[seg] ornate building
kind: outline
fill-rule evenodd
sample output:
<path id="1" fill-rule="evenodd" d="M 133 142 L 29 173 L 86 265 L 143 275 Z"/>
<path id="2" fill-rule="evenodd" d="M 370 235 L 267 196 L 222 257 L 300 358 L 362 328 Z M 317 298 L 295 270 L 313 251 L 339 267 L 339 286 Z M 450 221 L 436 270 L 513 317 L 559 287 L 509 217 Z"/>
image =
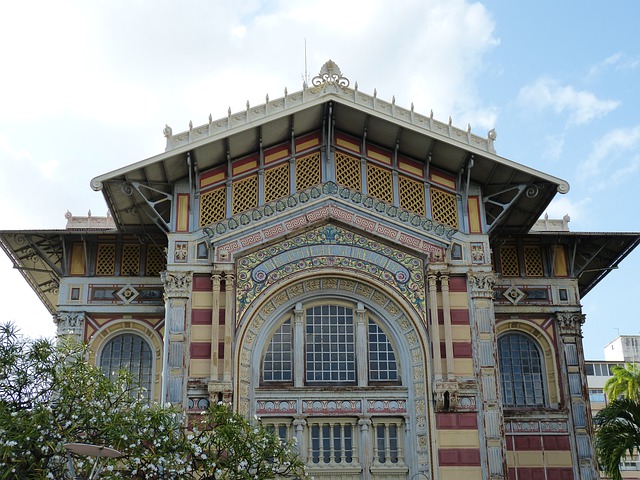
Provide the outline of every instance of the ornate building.
<path id="1" fill-rule="evenodd" d="M 65 231 L 0 231 L 0 244 L 52 313 L 60 336 L 73 336 L 92 345 L 95 363 L 108 372 L 126 365 L 146 387 L 150 400 L 174 403 L 193 413 L 221 399 L 287 438 L 295 438 L 313 476 L 340 479 L 596 479 L 581 335 L 581 299 L 640 242 L 639 234 L 588 234 L 568 232 L 565 222 L 537 221 L 555 195 L 569 191 L 567 182 L 496 155 L 494 130 L 483 138 L 453 126 L 358 91 L 330 60 L 304 89 L 244 110 L 176 134 L 166 126 L 166 152 L 95 178 L 91 186 L 104 194 L 113 219 L 91 223 L 72 217 Z"/>

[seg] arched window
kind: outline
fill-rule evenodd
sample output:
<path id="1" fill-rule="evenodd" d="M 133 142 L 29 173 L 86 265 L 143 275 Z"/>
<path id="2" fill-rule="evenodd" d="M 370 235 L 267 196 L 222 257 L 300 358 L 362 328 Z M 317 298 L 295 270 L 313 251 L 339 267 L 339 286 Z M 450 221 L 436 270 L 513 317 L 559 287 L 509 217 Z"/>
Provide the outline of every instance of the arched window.
<path id="1" fill-rule="evenodd" d="M 150 346 L 146 340 L 139 335 L 132 333 L 123 333 L 115 336 L 108 341 L 104 346 L 100 356 L 99 365 L 103 373 L 110 378 L 117 376 L 118 372 L 123 369 L 131 373 L 134 381 L 140 388 L 140 394 L 147 399 L 151 399 L 152 373 L 153 356 Z"/>
<path id="2" fill-rule="evenodd" d="M 545 406 L 544 367 L 539 347 L 529 336 L 521 333 L 510 332 L 499 337 L 498 342 L 498 351 L 503 403 L 507 407 L 540 407 Z"/>
<path id="3" fill-rule="evenodd" d="M 264 385 L 273 382 L 293 382 L 296 362 L 303 363 L 304 378 L 299 382 L 308 385 L 342 384 L 346 385 L 358 383 L 358 362 L 364 362 L 367 378 L 359 384 L 382 382 L 398 383 L 400 379 L 396 355 L 387 335 L 373 318 L 367 317 L 361 330 L 356 327 L 354 308 L 342 305 L 324 304 L 309 307 L 304 310 L 303 323 L 297 333 L 292 327 L 293 320 L 289 318 L 282 322 L 273 334 L 263 355 L 261 380 Z M 296 334 L 302 336 L 297 342 L 304 347 L 298 351 L 294 348 Z M 357 353 L 359 347 L 367 350 L 367 356 L 358 358 Z"/>

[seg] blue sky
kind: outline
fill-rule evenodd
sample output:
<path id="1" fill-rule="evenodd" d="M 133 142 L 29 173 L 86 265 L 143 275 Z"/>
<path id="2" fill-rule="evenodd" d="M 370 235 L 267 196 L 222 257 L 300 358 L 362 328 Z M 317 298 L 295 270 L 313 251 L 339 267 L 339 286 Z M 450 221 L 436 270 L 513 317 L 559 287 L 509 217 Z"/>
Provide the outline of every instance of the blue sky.
<path id="1" fill-rule="evenodd" d="M 3 46 L 3 74 L 0 79 L 0 229 L 65 228 L 65 213 L 102 215 L 107 210 L 101 195 L 89 189 L 90 178 L 164 151 L 163 126 L 168 123 L 176 133 L 187 129 L 190 119 L 197 125 L 225 116 L 228 108 L 238 112 L 251 105 L 301 88 L 305 67 L 304 46 L 306 38 L 308 72 L 311 77 L 331 57 L 360 90 L 406 106 L 445 121 L 451 116 L 455 125 L 483 136 L 491 128 L 497 129 L 497 154 L 564 179 L 572 185 L 569 194 L 559 196 L 547 213 L 555 219 L 570 214 L 572 231 L 640 231 L 635 195 L 640 178 L 640 48 L 637 32 L 640 4 L 634 1 L 618 2 L 614 6 L 588 2 L 423 0 L 350 2 L 297 0 L 220 2 L 194 1 L 178 4 L 166 0 L 91 2 L 63 0 L 5 4 L 0 22 L 0 42 Z M 583 300 L 585 352 L 588 358 L 601 358 L 603 346 L 619 334 L 640 334 L 635 298 L 639 288 L 640 251 L 630 256 Z M 30 336 L 54 334 L 52 319 L 5 256 L 0 254 L 0 297 L 4 310 L 1 321 L 14 321 Z"/>

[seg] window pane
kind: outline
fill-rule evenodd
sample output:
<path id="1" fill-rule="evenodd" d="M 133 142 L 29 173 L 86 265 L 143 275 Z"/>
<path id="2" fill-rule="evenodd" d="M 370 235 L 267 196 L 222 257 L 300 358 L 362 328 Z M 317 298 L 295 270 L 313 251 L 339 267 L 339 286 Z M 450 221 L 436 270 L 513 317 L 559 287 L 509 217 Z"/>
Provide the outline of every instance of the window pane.
<path id="1" fill-rule="evenodd" d="M 136 334 L 128 333 L 124 333 L 116 336 L 108 341 L 102 351 L 100 359 L 100 368 L 105 375 L 110 378 L 114 378 L 120 370 L 125 370 L 131 373 L 133 380 L 140 388 L 139 394 L 147 400 L 151 398 L 152 374 L 152 355 L 150 346 L 142 337 Z"/>
<path id="2" fill-rule="evenodd" d="M 263 381 L 292 381 L 292 358 L 291 335 L 291 320 L 286 320 L 273 335 L 263 359 Z"/>
<path id="3" fill-rule="evenodd" d="M 499 363 L 504 406 L 544 406 L 544 393 L 543 372 L 541 356 L 537 346 L 528 336 L 516 332 L 499 337 L 498 344 Z"/>
<path id="4" fill-rule="evenodd" d="M 398 380 L 398 374 L 395 359 L 395 354 L 389 341 L 386 334 L 380 328 L 376 323 L 370 320 L 369 325 L 369 379 L 372 381 L 394 381 Z"/>
<path id="5" fill-rule="evenodd" d="M 351 308 L 333 305 L 325 305 L 306 309 L 306 347 L 307 351 L 306 370 L 306 379 L 308 383 L 321 382 L 355 382 L 355 338 L 353 318 L 353 312 Z"/>

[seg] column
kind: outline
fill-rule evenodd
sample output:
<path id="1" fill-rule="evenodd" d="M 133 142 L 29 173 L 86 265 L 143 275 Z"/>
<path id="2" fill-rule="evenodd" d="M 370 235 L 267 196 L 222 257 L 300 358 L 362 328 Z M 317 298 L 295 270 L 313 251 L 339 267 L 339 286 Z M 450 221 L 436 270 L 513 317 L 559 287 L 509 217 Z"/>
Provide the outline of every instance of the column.
<path id="1" fill-rule="evenodd" d="M 226 273 L 225 278 L 225 314 L 224 337 L 224 360 L 223 379 L 225 383 L 231 384 L 232 372 L 232 350 L 233 338 L 235 327 L 234 315 L 235 297 L 234 275 L 230 273 Z"/>
<path id="2" fill-rule="evenodd" d="M 440 277 L 442 296 L 442 303 L 444 323 L 445 345 L 445 355 L 447 380 L 454 380 L 454 358 L 452 332 L 451 317 L 449 291 L 449 274 L 441 273 Z"/>
<path id="3" fill-rule="evenodd" d="M 478 378 L 480 398 L 478 405 L 480 446 L 482 467 L 484 471 L 488 471 L 490 480 L 502 480 L 507 478 L 506 451 L 506 442 L 504 438 L 504 420 L 500 395 L 498 371 L 496 363 L 497 353 L 497 340 L 495 330 L 495 315 L 493 301 L 493 287 L 495 280 L 494 272 L 478 272 L 468 271 L 468 283 L 471 301 L 469 306 L 474 360 L 474 369 Z"/>
<path id="4" fill-rule="evenodd" d="M 357 365 L 358 387 L 366 387 L 368 383 L 368 362 L 365 360 L 368 358 L 367 337 L 367 328 L 365 320 L 365 311 L 363 303 L 359 302 L 358 301 L 356 311 L 356 330 L 355 334 L 356 342 L 356 357 L 358 360 Z"/>
<path id="5" fill-rule="evenodd" d="M 428 287 L 429 295 L 430 315 L 431 319 L 430 326 L 430 334 L 432 342 L 433 357 L 434 363 L 434 369 L 433 369 L 436 380 L 442 379 L 442 363 L 440 345 L 440 335 L 438 317 L 437 284 L 437 273 L 430 272 L 428 275 Z"/>
<path id="6" fill-rule="evenodd" d="M 187 328 L 187 303 L 191 294 L 192 274 L 181 272 L 166 272 L 162 275 L 164 283 L 165 308 L 164 355 L 162 394 L 162 401 L 181 405 L 186 408 L 186 395 L 187 377 L 186 373 L 188 357 Z"/>
<path id="7" fill-rule="evenodd" d="M 297 451 L 300 456 L 302 461 L 306 463 L 308 456 L 308 452 L 306 446 L 304 431 L 307 423 L 305 419 L 301 417 L 296 417 L 293 422 Z"/>
<path id="8" fill-rule="evenodd" d="M 304 386 L 304 373 L 305 369 L 304 348 L 304 340 L 305 336 L 304 331 L 304 313 L 302 303 L 297 303 L 294 310 L 294 322 L 293 329 L 294 349 L 293 353 L 294 369 L 294 385 L 296 388 L 300 388 Z"/>
<path id="9" fill-rule="evenodd" d="M 578 312 L 556 312 L 557 329 L 559 333 L 560 386 L 564 389 L 564 397 L 569 400 L 569 430 L 575 432 L 575 444 L 572 449 L 574 472 L 574 478 L 584 480 L 593 480 L 598 478 L 594 448 L 592 441 L 591 415 L 585 392 L 587 392 L 581 327 L 585 320 L 585 315 Z"/>
<path id="10" fill-rule="evenodd" d="M 358 423 L 360 430 L 360 443 L 357 447 L 357 449 L 354 454 L 359 451 L 358 457 L 360 465 L 364 468 L 362 470 L 363 476 L 362 478 L 367 480 L 371 478 L 370 470 L 367 466 L 372 464 L 372 442 L 370 430 L 372 425 L 372 422 L 370 418 L 363 418 L 358 421 Z"/>
<path id="11" fill-rule="evenodd" d="M 220 303 L 220 284 L 221 278 L 220 274 L 212 274 L 212 309 L 211 318 L 212 322 L 211 343 L 210 383 L 218 380 L 219 372 L 219 361 L 218 363 L 219 353 L 220 331 L 219 325 Z"/>

